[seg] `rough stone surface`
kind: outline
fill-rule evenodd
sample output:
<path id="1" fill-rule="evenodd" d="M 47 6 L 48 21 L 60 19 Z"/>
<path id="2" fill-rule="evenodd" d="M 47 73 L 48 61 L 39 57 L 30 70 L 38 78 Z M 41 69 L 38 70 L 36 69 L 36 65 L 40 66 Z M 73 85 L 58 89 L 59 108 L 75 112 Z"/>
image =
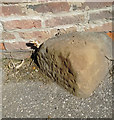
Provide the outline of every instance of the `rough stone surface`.
<path id="1" fill-rule="evenodd" d="M 62 86 L 70 92 L 79 97 L 85 97 L 83 98 L 90 96 L 95 89 L 99 84 L 101 80 L 103 80 L 105 76 L 108 71 L 108 62 L 105 56 L 111 57 L 111 41 L 109 37 L 103 33 L 83 32 L 75 32 L 73 33 L 66 34 L 56 37 L 52 38 L 42 44 L 39 49 L 37 58 L 38 62 L 38 64 L 41 70 L 55 81 L 60 85 Z"/>

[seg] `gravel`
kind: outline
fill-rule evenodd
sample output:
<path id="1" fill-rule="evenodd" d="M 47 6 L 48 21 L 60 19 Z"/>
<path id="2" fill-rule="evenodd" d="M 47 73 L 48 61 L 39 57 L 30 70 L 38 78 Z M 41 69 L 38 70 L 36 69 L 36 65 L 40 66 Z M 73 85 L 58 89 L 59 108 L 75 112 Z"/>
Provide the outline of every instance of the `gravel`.
<path id="1" fill-rule="evenodd" d="M 12 118 L 112 118 L 112 81 L 111 77 L 107 76 L 106 77 L 104 81 L 102 81 L 98 88 L 94 91 L 93 95 L 88 98 L 84 99 L 80 99 L 75 96 L 71 94 L 61 87 L 54 82 L 53 82 L 43 74 L 40 71 L 34 63 L 31 64 L 33 65 L 29 65 L 30 61 L 31 60 L 26 60 L 22 67 L 18 70 L 14 70 L 8 67 L 8 64 L 12 61 L 9 59 L 4 59 L 3 62 L 3 78 L 2 94 L 3 92 L 2 99 L 2 117 L 5 118 L 11 117 Z M 12 60 L 14 61 L 14 63 L 18 61 Z"/>

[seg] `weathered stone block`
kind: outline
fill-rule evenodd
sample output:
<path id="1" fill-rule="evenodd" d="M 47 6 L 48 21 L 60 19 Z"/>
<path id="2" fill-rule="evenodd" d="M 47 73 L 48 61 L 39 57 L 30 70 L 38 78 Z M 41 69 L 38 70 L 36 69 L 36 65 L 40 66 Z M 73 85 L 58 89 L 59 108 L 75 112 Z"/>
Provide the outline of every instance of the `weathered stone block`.
<path id="1" fill-rule="evenodd" d="M 111 40 L 108 36 L 103 33 L 85 32 L 74 32 L 72 33 L 66 34 L 56 37 L 50 39 L 45 42 L 41 45 L 39 49 L 37 58 L 40 69 L 53 80 L 57 82 L 57 83 L 65 88 L 71 93 L 79 97 L 86 97 L 90 96 L 95 89 L 99 84 L 105 77 L 107 72 L 108 72 L 108 62 L 105 56 L 111 57 Z"/>

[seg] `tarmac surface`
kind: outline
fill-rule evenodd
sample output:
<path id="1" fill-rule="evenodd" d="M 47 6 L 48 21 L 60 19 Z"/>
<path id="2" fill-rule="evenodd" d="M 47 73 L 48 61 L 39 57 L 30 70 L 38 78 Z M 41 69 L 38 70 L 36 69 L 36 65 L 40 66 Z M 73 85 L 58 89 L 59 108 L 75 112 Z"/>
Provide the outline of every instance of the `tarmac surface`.
<path id="1" fill-rule="evenodd" d="M 104 81 L 103 80 L 97 89 L 96 89 L 91 97 L 84 99 L 80 99 L 66 91 L 66 90 L 62 88 L 54 82 L 53 82 L 42 74 L 40 72 L 36 67 L 34 71 L 29 71 L 32 69 L 27 69 L 31 67 L 32 66 L 26 67 L 24 67 L 28 65 L 28 63 L 26 60 L 23 66 L 23 69 L 21 68 L 17 71 L 10 70 L 7 66 L 10 61 L 8 62 L 6 58 L 3 62 L 3 74 L 2 99 L 2 118 L 112 118 L 112 79 L 107 76 L 106 77 Z M 33 62 L 32 67 L 33 68 L 34 67 L 34 63 Z M 31 74 L 33 78 L 29 77 Z M 20 79 L 18 80 L 15 79 Z"/>

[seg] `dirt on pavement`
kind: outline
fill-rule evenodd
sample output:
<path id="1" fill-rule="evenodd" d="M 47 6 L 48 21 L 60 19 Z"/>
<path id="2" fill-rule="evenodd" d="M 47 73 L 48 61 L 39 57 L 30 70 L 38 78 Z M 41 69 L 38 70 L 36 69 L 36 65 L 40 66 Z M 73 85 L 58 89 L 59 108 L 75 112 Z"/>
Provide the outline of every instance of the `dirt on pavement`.
<path id="1" fill-rule="evenodd" d="M 3 67 L 4 77 L 3 82 L 4 84 L 10 82 L 18 82 L 26 80 L 26 79 L 32 81 L 37 81 L 35 80 L 41 81 L 45 84 L 49 83 L 50 81 L 51 83 L 51 80 L 41 72 L 37 65 L 31 60 L 33 59 L 28 59 L 24 60 L 24 62 L 20 68 L 18 69 L 16 69 L 16 65 L 17 67 L 20 63 L 21 64 L 22 61 L 21 60 L 11 59 L 3 59 L 2 63 Z M 13 69 L 13 65 L 14 63 L 15 67 Z"/>

